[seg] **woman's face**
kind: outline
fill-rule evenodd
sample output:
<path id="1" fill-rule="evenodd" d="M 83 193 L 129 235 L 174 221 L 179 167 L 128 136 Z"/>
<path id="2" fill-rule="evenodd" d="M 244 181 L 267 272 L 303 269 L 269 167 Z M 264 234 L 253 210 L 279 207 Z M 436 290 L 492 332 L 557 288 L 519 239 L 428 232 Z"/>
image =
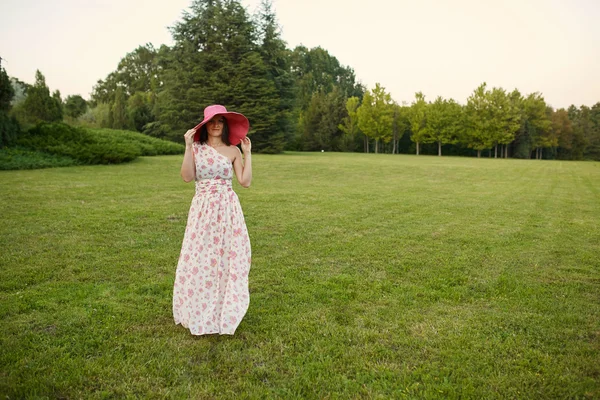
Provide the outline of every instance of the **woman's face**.
<path id="1" fill-rule="evenodd" d="M 218 137 L 222 135 L 225 118 L 222 116 L 216 115 L 218 116 L 215 116 L 210 120 L 206 123 L 207 129 L 209 136 Z"/>

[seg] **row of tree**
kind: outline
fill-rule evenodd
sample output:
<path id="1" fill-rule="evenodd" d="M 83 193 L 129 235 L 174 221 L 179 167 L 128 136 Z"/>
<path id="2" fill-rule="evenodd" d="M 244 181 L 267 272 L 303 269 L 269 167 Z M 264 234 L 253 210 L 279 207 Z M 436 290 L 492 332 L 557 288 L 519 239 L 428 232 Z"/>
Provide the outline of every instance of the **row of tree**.
<path id="1" fill-rule="evenodd" d="M 583 158 L 600 159 L 600 102 L 590 108 L 586 107 L 554 110 L 546 104 L 539 92 L 524 96 L 517 90 L 507 92 L 501 88 L 488 89 L 485 83 L 474 90 L 464 106 L 451 99 L 447 100 L 439 97 L 433 102 L 426 102 L 423 93 L 417 93 L 411 106 L 396 104 L 380 85 L 365 94 L 361 103 L 358 98 L 349 98 L 346 103 L 347 116 L 338 127 L 351 139 L 361 132 L 375 142 L 375 152 L 379 151 L 379 143 L 387 144 L 391 142 L 391 153 L 399 152 L 401 138 L 407 136 L 413 143 L 417 155 L 422 145 L 435 144 L 437 154 L 441 156 L 443 146 L 458 149 L 473 149 L 479 158 L 483 150 L 493 150 L 494 157 L 540 158 L 585 159 Z M 369 141 L 365 141 L 365 151 L 368 151 Z"/>
<path id="2" fill-rule="evenodd" d="M 397 105 L 380 84 L 368 91 L 357 81 L 353 69 L 342 65 L 324 49 L 299 46 L 290 50 L 281 38 L 274 13 L 268 0 L 264 0 L 256 15 L 251 16 L 238 0 L 194 0 L 190 8 L 171 29 L 175 45 L 155 48 L 150 43 L 139 47 L 121 59 L 116 70 L 98 82 L 88 103 L 80 96 L 70 96 L 63 103 L 57 91 L 51 96 L 41 73 L 36 74 L 36 82 L 32 87 L 13 81 L 15 99 L 12 113 L 20 120 L 63 118 L 82 124 L 122 129 L 134 129 L 152 136 L 180 141 L 184 132 L 199 121 L 206 105 L 217 103 L 245 114 L 250 120 L 254 148 L 259 152 L 276 153 L 286 149 L 314 151 L 353 151 L 403 153 L 480 155 L 485 149 L 497 157 L 585 159 L 600 159 L 600 104 L 555 110 L 548 106 L 539 92 L 523 96 L 518 90 L 508 92 L 501 88 L 478 87 L 463 105 L 451 99 L 438 98 L 429 103 L 420 92 L 411 104 Z"/>

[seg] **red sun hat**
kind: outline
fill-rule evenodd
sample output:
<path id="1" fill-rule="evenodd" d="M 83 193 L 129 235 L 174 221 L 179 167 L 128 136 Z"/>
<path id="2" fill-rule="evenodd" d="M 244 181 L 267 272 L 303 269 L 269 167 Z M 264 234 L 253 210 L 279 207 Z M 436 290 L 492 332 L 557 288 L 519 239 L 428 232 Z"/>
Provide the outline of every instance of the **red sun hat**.
<path id="1" fill-rule="evenodd" d="M 229 132 L 229 141 L 231 145 L 238 145 L 244 137 L 245 138 L 249 130 L 249 121 L 243 114 L 234 112 L 228 112 L 224 106 L 220 105 L 209 105 L 204 110 L 204 120 L 194 127 L 196 131 L 196 139 L 199 139 L 199 129 L 216 115 L 221 115 L 226 119 Z"/>

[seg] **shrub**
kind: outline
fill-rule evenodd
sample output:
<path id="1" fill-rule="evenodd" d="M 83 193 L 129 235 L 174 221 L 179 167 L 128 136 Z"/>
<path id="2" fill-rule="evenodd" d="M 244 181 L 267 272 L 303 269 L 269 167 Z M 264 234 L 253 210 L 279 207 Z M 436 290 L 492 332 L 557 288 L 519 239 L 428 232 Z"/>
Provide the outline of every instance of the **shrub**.
<path id="1" fill-rule="evenodd" d="M 20 132 L 20 127 L 18 122 L 15 118 L 10 116 L 5 112 L 0 110 L 0 148 L 12 145 L 15 141 L 17 137 Z"/>
<path id="2" fill-rule="evenodd" d="M 77 160 L 69 157 L 45 153 L 33 150 L 29 150 L 21 148 L 2 148 L 0 151 L 0 170 L 13 170 L 32 169 L 56 167 L 70 166 L 78 164 Z"/>
<path id="3" fill-rule="evenodd" d="M 29 149 L 72 158 L 83 164 L 110 164 L 131 161 L 141 154 L 139 147 L 133 144 L 120 141 L 115 138 L 101 138 L 86 129 L 73 127 L 63 123 L 40 123 L 18 138 L 17 144 L 25 148 Z"/>
<path id="4" fill-rule="evenodd" d="M 136 146 L 142 156 L 167 155 L 180 154 L 184 153 L 185 147 L 181 144 L 155 138 L 137 132 L 121 130 L 103 129 L 87 129 L 91 132 L 101 141 L 110 142 L 114 142 Z"/>

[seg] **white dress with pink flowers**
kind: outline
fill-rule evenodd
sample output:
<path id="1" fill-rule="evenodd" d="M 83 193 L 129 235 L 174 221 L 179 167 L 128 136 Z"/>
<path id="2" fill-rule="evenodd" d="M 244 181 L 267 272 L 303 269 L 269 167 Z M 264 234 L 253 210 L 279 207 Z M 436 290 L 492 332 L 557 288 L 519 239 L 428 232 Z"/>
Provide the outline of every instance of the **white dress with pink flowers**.
<path id="1" fill-rule="evenodd" d="M 251 261 L 251 248 L 244 217 L 238 197 L 232 188 L 233 166 L 229 159 L 211 147 L 194 142 L 193 149 L 196 171 L 196 192 L 191 204 L 174 284 L 173 309 L 175 323 L 180 324 L 189 329 L 193 335 L 214 334 L 233 334 L 247 311 L 249 304 L 248 278 Z"/>

